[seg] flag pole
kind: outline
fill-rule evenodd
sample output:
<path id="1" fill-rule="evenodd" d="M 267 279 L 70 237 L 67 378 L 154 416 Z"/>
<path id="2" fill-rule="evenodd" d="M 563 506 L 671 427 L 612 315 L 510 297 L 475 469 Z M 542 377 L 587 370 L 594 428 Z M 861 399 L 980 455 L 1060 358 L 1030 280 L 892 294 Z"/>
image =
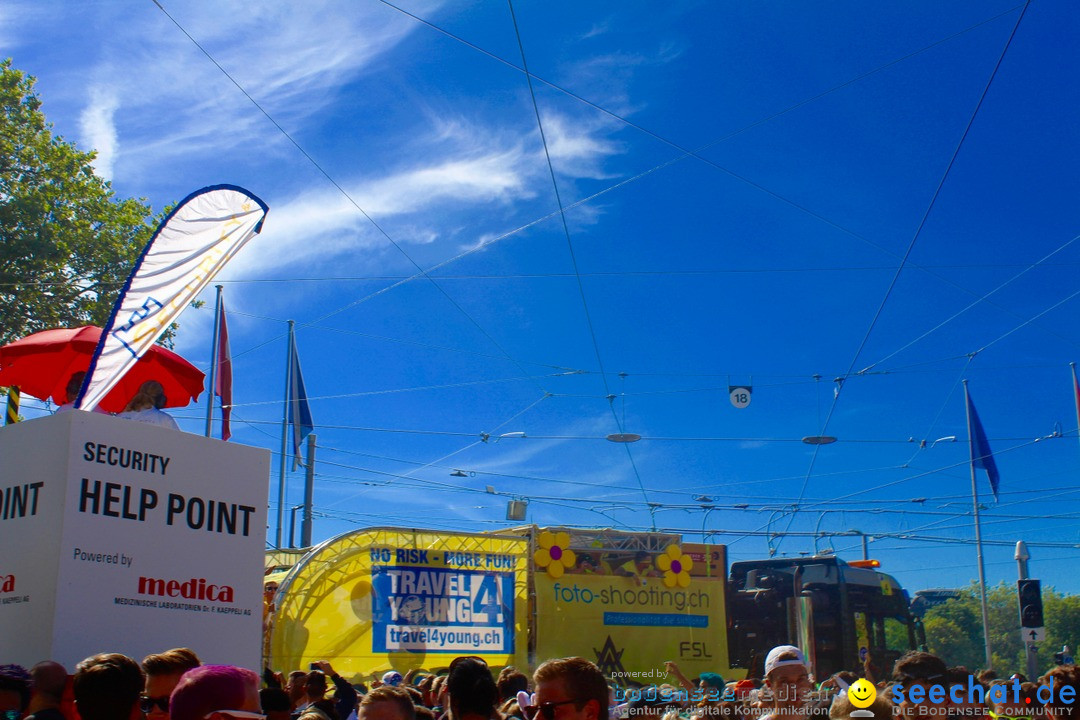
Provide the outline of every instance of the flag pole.
<path id="1" fill-rule="evenodd" d="M 968 391 L 968 380 L 963 380 L 968 433 L 969 438 L 970 468 L 978 564 L 978 573 L 983 631 L 986 669 L 992 669 L 992 657 L 989 636 L 989 618 L 985 577 L 984 560 L 975 467 L 975 449 L 972 437 L 971 410 L 971 403 Z"/>
<path id="2" fill-rule="evenodd" d="M 1078 382 L 1076 371 L 1076 362 L 1070 362 L 1070 366 L 1072 371 L 1072 376 L 1074 383 L 1074 398 L 1076 407 L 1078 426 L 1080 429 L 1080 382 Z"/>
<path id="3" fill-rule="evenodd" d="M 209 438 L 212 433 L 212 424 L 216 383 L 217 366 L 220 361 L 218 354 L 218 347 L 220 328 L 220 322 L 223 285 L 216 286 L 216 302 L 215 306 L 210 370 L 207 388 L 207 409 L 205 429 L 205 436 Z"/>
<path id="4" fill-rule="evenodd" d="M 283 411 L 281 445 L 279 479 L 278 506 L 278 514 L 275 547 L 280 549 L 282 545 L 282 532 L 285 508 L 285 495 L 287 471 L 287 448 L 288 412 L 291 393 L 292 376 L 291 372 L 293 360 L 292 355 L 294 344 L 294 320 L 288 320 L 288 342 L 286 366 L 285 400 Z"/>

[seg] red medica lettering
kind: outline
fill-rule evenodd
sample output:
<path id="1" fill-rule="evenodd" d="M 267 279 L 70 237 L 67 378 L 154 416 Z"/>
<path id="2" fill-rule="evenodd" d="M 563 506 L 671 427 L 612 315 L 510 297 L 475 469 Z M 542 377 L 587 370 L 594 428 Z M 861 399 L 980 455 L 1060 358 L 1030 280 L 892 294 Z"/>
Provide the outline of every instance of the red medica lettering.
<path id="1" fill-rule="evenodd" d="M 15 574 L 9 575 L 0 575 L 0 592 L 13 592 L 15 588 Z"/>
<path id="2" fill-rule="evenodd" d="M 183 582 L 179 581 L 140 577 L 138 583 L 138 594 L 157 596 L 180 597 L 187 599 L 229 603 L 234 603 L 234 591 L 231 586 L 210 584 L 205 578 L 196 578 Z"/>

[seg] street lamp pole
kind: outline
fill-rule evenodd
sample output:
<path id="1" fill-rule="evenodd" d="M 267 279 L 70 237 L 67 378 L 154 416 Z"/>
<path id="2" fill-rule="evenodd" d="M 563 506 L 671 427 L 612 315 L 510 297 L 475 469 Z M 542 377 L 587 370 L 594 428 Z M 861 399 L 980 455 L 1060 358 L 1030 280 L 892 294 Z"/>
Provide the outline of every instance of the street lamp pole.
<path id="1" fill-rule="evenodd" d="M 861 538 L 862 552 L 862 558 L 864 561 L 869 560 L 868 551 L 868 536 L 860 530 L 856 529 L 850 529 L 849 533 L 857 535 Z"/>
<path id="2" fill-rule="evenodd" d="M 1017 561 L 1019 580 L 1023 580 L 1028 579 L 1028 561 L 1031 557 L 1024 541 L 1017 541 L 1013 558 Z M 1027 677 L 1032 678 L 1037 677 L 1038 673 L 1037 664 L 1037 652 L 1035 644 L 1025 637 L 1025 648 Z"/>
<path id="3" fill-rule="evenodd" d="M 299 504 L 291 507 L 290 515 L 291 519 L 289 537 L 289 548 L 296 548 L 294 540 L 296 521 L 296 511 L 305 508 L 305 504 Z"/>

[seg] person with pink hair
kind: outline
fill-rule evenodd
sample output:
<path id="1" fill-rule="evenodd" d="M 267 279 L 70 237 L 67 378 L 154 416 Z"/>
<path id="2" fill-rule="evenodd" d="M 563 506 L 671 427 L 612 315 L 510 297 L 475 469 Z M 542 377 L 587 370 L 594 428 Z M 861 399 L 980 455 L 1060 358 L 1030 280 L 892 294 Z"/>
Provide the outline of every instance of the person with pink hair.
<path id="1" fill-rule="evenodd" d="M 261 711 L 259 696 L 259 678 L 256 673 L 248 669 L 225 665 L 205 665 L 185 672 L 170 697 L 170 720 L 266 720 Z"/>

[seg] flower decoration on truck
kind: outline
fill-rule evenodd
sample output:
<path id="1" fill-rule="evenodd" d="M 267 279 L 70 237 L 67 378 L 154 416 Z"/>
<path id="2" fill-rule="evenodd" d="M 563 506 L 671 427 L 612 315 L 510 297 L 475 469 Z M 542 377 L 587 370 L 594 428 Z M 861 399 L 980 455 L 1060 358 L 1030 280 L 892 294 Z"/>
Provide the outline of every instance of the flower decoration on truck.
<path id="1" fill-rule="evenodd" d="M 568 533 L 564 532 L 553 533 L 546 530 L 540 533 L 538 540 L 540 547 L 534 552 L 533 559 L 538 567 L 545 568 L 548 575 L 554 579 L 560 578 L 567 568 L 572 568 L 576 563 L 575 553 L 569 549 L 570 537 Z"/>
<path id="2" fill-rule="evenodd" d="M 679 546 L 674 544 L 667 547 L 665 552 L 658 556 L 655 562 L 657 567 L 664 573 L 663 578 L 664 585 L 668 587 L 688 587 L 690 583 L 690 571 L 694 565 L 691 557 L 683 554 Z"/>

